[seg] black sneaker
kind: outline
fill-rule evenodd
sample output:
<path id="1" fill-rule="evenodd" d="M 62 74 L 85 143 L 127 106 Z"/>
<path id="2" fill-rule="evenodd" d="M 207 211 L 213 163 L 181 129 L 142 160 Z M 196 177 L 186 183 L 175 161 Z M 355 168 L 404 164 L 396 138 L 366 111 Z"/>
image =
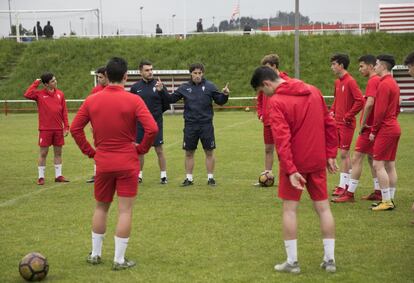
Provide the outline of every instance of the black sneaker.
<path id="1" fill-rule="evenodd" d="M 181 185 L 183 187 L 189 186 L 193 185 L 193 181 L 191 181 L 187 178 L 186 178 Z"/>
<path id="2" fill-rule="evenodd" d="M 113 261 L 112 270 L 117 271 L 123 270 L 134 267 L 136 264 L 137 263 L 131 260 L 127 260 L 129 259 L 125 258 L 124 263 L 121 264 Z"/>
<path id="3" fill-rule="evenodd" d="M 138 178 L 138 182 L 141 183 L 143 182 L 143 178 L 139 177 Z"/>
<path id="4" fill-rule="evenodd" d="M 207 185 L 212 186 L 216 186 L 216 182 L 214 178 L 209 178 L 207 184 Z"/>
<path id="5" fill-rule="evenodd" d="M 160 180 L 160 184 L 167 184 L 167 177 L 162 177 Z"/>
<path id="6" fill-rule="evenodd" d="M 91 178 L 86 181 L 86 183 L 94 183 L 95 177 L 96 176 L 92 176 Z"/>

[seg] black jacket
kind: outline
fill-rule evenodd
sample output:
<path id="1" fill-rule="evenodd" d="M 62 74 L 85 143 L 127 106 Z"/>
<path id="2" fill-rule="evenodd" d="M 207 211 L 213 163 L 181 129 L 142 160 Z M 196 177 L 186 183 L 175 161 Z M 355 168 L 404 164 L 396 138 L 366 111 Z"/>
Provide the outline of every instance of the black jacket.
<path id="1" fill-rule="evenodd" d="M 217 105 L 224 105 L 228 100 L 228 96 L 218 90 L 216 86 L 210 81 L 203 79 L 201 83 L 197 85 L 192 81 L 187 82 L 181 85 L 170 97 L 170 102 L 174 103 L 181 99 L 184 99 L 184 119 L 186 123 L 207 123 L 212 122 L 213 116 L 214 114 L 212 104 L 213 100 Z"/>
<path id="2" fill-rule="evenodd" d="M 144 101 L 147 107 L 153 116 L 156 121 L 162 118 L 162 113 L 169 109 L 170 109 L 169 100 L 169 94 L 165 86 L 162 91 L 157 91 L 155 86 L 157 81 L 154 79 L 150 81 L 146 82 L 142 79 L 137 82 L 131 86 L 130 91 L 132 93 L 140 96 Z"/>

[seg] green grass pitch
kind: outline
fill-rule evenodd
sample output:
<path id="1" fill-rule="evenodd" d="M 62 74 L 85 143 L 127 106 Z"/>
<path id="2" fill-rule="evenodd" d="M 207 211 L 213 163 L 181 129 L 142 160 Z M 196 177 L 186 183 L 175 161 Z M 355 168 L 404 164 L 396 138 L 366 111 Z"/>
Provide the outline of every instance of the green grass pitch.
<path id="1" fill-rule="evenodd" d="M 414 198 L 412 170 L 414 154 L 414 115 L 401 114 L 399 119 L 403 132 L 398 153 L 397 166 L 399 179 L 396 196 L 397 209 L 389 212 L 372 212 L 368 210 L 370 203 L 358 199 L 372 190 L 372 182 L 365 163 L 360 186 L 357 191 L 358 202 L 332 205 L 336 226 L 336 258 L 338 269 L 337 274 L 327 274 L 319 268 L 323 253 L 318 222 L 307 193 L 303 195 L 299 213 L 298 253 L 302 271 L 301 275 L 278 274 L 273 269 L 274 264 L 286 260 L 281 231 L 281 202 L 277 197 L 277 188 L 256 188 L 252 186 L 263 168 L 264 154 L 261 125 L 253 112 L 220 111 L 214 116 L 217 146 L 215 175 L 218 185 L 214 190 L 207 186 L 203 152 L 199 149 L 196 154 L 195 185 L 188 189 L 179 187 L 184 177 L 184 154 L 181 148 L 183 121 L 181 115 L 166 115 L 164 128 L 169 184 L 159 185 L 159 170 L 153 149 L 146 157 L 144 183 L 140 186 L 133 217 L 133 228 L 127 253 L 128 257 L 138 261 L 138 267 L 120 272 L 112 272 L 114 224 L 116 220 L 116 209 L 111 208 L 103 253 L 104 265 L 89 266 L 85 260 L 90 250 L 91 219 L 94 206 L 93 186 L 84 182 L 93 174 L 93 163 L 81 154 L 71 137 L 65 140 L 63 174 L 72 181 L 67 184 L 54 184 L 53 153 L 49 153 L 45 187 L 35 185 L 37 175 L 37 114 L 1 115 L 0 162 L 0 282 L 22 282 L 18 272 L 18 261 L 27 253 L 37 251 L 47 256 L 50 266 L 47 282 L 378 282 L 414 282 L 414 226 L 409 223 L 414 216 L 410 209 Z M 339 175 L 329 177 L 330 189 L 337 183 Z"/>

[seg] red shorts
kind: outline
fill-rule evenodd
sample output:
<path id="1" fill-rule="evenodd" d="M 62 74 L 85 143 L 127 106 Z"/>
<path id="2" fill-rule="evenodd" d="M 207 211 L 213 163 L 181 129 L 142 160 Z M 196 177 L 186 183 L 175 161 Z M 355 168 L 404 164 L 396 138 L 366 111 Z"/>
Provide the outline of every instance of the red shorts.
<path id="1" fill-rule="evenodd" d="M 355 147 L 355 151 L 366 154 L 373 156 L 373 150 L 374 142 L 370 141 L 369 138 L 370 132 L 369 130 L 364 132 L 358 136 Z"/>
<path id="2" fill-rule="evenodd" d="M 307 180 L 305 185 L 310 196 L 313 201 L 320 201 L 328 199 L 326 170 L 324 168 L 323 170 L 305 174 L 301 175 Z M 290 183 L 288 175 L 284 172 L 279 171 L 279 186 L 278 195 L 280 199 L 286 200 L 299 201 L 301 197 L 302 191 L 293 187 Z"/>
<path id="3" fill-rule="evenodd" d="M 95 177 L 94 188 L 95 200 L 102 202 L 112 202 L 116 190 L 118 197 L 134 197 L 137 195 L 138 187 L 138 177 L 139 169 L 134 169 L 132 170 L 127 170 L 111 172 L 97 172 Z"/>
<path id="4" fill-rule="evenodd" d="M 398 149 L 398 144 L 400 136 L 385 136 L 379 135 L 375 137 L 373 149 L 373 159 L 379 161 L 394 161 L 396 157 L 397 147 Z"/>
<path id="5" fill-rule="evenodd" d="M 38 145 L 41 147 L 48 147 L 52 145 L 55 146 L 63 146 L 64 144 L 64 139 L 63 130 L 39 130 L 39 138 Z"/>
<path id="6" fill-rule="evenodd" d="M 338 141 L 339 141 L 338 148 L 346 150 L 349 150 L 351 145 L 355 129 L 344 125 L 337 125 Z"/>
<path id="7" fill-rule="evenodd" d="M 264 125 L 263 129 L 264 143 L 265 144 L 274 144 L 274 138 L 273 140 L 272 130 L 270 125 Z"/>

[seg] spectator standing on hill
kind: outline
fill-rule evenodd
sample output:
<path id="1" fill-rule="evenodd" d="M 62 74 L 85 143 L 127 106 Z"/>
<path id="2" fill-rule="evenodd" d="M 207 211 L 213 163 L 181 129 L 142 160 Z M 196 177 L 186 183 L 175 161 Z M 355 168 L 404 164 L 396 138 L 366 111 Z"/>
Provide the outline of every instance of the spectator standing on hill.
<path id="1" fill-rule="evenodd" d="M 359 58 L 359 71 L 363 76 L 368 78 L 368 81 L 365 93 L 364 102 L 364 107 L 362 112 L 360 121 L 361 127 L 356 143 L 352 161 L 352 171 L 350 175 L 349 185 L 346 192 L 340 196 L 331 201 L 338 203 L 341 202 L 354 202 L 354 195 L 357 188 L 362 171 L 362 165 L 365 155 L 368 155 L 368 161 L 373 179 L 374 185 L 374 191 L 369 195 L 362 197 L 363 200 L 381 201 L 381 191 L 375 171 L 373 167 L 373 161 L 372 157 L 373 151 L 373 142 L 369 140 L 369 136 L 373 121 L 376 95 L 378 86 L 381 78 L 375 73 L 374 67 L 376 63 L 376 58 L 372 55 L 364 55 Z"/>
<path id="2" fill-rule="evenodd" d="M 395 64 L 395 60 L 393 56 L 384 54 L 377 56 L 375 71 L 381 78 L 378 86 L 375 105 L 373 125 L 371 129 L 370 140 L 374 141 L 373 152 L 373 165 L 376 172 L 381 190 L 382 201 L 372 208 L 373 211 L 378 211 L 393 210 L 395 207 L 394 201 L 397 181 L 397 174 L 395 164 L 395 160 L 399 141 L 401 134 L 401 129 L 397 119 L 400 109 L 400 90 L 398 84 L 392 76 L 391 71 Z"/>
<path id="3" fill-rule="evenodd" d="M 193 185 L 194 154 L 200 139 L 205 153 L 205 162 L 207 170 L 207 184 L 214 187 L 216 183 L 214 176 L 215 161 L 214 152 L 216 145 L 214 133 L 213 118 L 214 113 L 212 104 L 213 100 L 216 104 L 223 105 L 228 101 L 229 92 L 228 83 L 220 92 L 214 84 L 204 78 L 204 66 L 200 63 L 195 63 L 190 66 L 189 70 L 191 75 L 191 80 L 183 84 L 171 95 L 170 102 L 174 103 L 181 99 L 184 99 L 184 129 L 183 148 L 185 151 L 185 163 L 186 177 L 181 186 L 188 186 Z"/>
<path id="4" fill-rule="evenodd" d="M 64 144 L 64 136 L 67 136 L 69 132 L 69 126 L 67 110 L 64 94 L 61 90 L 57 89 L 57 81 L 55 77 L 52 73 L 44 73 L 39 80 L 37 78 L 27 90 L 24 95 L 25 98 L 36 101 L 38 109 L 39 137 L 38 143 L 40 148 L 40 152 L 38 162 L 38 178 L 37 185 L 45 185 L 45 179 L 46 159 L 49 151 L 49 147 L 53 145 L 54 152 L 55 182 L 69 182 L 62 174 L 62 148 Z M 42 83 L 43 85 L 43 89 L 37 90 L 38 86 Z"/>
<path id="5" fill-rule="evenodd" d="M 341 162 L 340 184 L 334 189 L 333 196 L 340 196 L 345 193 L 349 183 L 351 166 L 350 153 L 350 149 L 356 125 L 356 121 L 355 117 L 363 107 L 363 99 L 362 94 L 354 78 L 347 71 L 350 62 L 348 54 L 336 54 L 330 58 L 332 72 L 339 78 L 335 81 L 334 100 L 331 110 L 331 114 L 334 118 L 336 122 L 339 141 L 338 146 L 340 150 Z"/>
<path id="6" fill-rule="evenodd" d="M 160 26 L 158 25 L 160 24 L 156 24 L 156 36 L 159 37 L 161 36 L 163 32 Z"/>
<path id="7" fill-rule="evenodd" d="M 50 21 L 48 21 L 46 26 L 44 27 L 43 31 L 45 36 L 49 39 L 53 38 L 54 32 L 53 26 L 50 23 Z"/>
<path id="8" fill-rule="evenodd" d="M 270 126 L 268 103 L 269 98 L 262 92 L 264 91 L 259 91 L 257 95 L 257 114 L 259 119 L 263 124 L 263 135 L 265 148 L 265 168 L 264 172 L 268 172 L 272 174 L 272 170 L 274 159 L 274 139 L 272 135 L 271 124 Z M 264 57 L 261 62 L 261 65 L 270 67 L 273 70 L 278 74 L 278 76 L 285 80 L 289 80 L 290 78 L 286 73 L 279 70 L 279 66 L 280 60 L 278 54 L 269 54 Z"/>
<path id="9" fill-rule="evenodd" d="M 166 88 L 159 79 L 155 81 L 153 74 L 153 66 L 151 62 L 147 60 L 142 60 L 139 65 L 139 69 L 142 79 L 131 86 L 130 92 L 141 97 L 145 103 L 153 117 L 157 123 L 159 131 L 154 141 L 153 146 L 158 158 L 158 162 L 160 170 L 160 184 L 167 184 L 166 158 L 163 149 L 164 140 L 163 137 L 163 113 L 170 108 L 169 99 L 169 94 Z M 136 142 L 140 144 L 144 136 L 144 129 L 140 123 L 137 123 L 137 131 Z M 144 155 L 139 155 L 140 163 L 140 169 L 138 177 L 140 184 L 143 180 Z"/>
<path id="10" fill-rule="evenodd" d="M 43 36 L 43 31 L 40 24 L 40 20 L 39 22 L 38 20 L 36 25 L 33 29 L 33 34 L 34 36 L 38 35 L 36 36 L 41 37 Z"/>
<path id="11" fill-rule="evenodd" d="M 97 167 L 94 189 L 96 204 L 92 222 L 92 250 L 87 258 L 87 262 L 94 265 L 102 263 L 102 247 L 110 205 L 116 192 L 118 196 L 118 208 L 119 214 L 114 238 L 115 246 L 114 258 L 112 270 L 121 270 L 130 268 L 136 265 L 134 261 L 126 259 L 125 254 L 128 244 L 132 222 L 132 212 L 137 192 L 138 183 L 137 176 L 139 169 L 139 154 L 145 154 L 149 149 L 157 133 L 157 126 L 142 99 L 124 90 L 124 86 L 127 79 L 127 62 L 121 58 L 111 58 L 106 67 L 106 73 L 110 84 L 102 91 L 96 95 L 90 95 L 81 106 L 73 121 L 71 128 L 71 133 L 82 153 L 95 160 Z M 90 145 L 85 136 L 84 127 L 90 122 L 92 123 L 95 148 Z M 135 143 L 136 126 L 138 120 L 145 130 L 144 138 L 139 145 Z"/>
<path id="12" fill-rule="evenodd" d="M 257 91 L 262 91 L 265 95 L 270 96 L 269 106 L 270 123 L 279 159 L 279 185 L 278 194 L 283 202 L 283 214 L 282 219 L 284 243 L 287 255 L 287 259 L 284 263 L 275 265 L 275 270 L 280 272 L 301 273 L 297 255 L 297 210 L 302 192 L 306 186 L 309 194 L 319 218 L 323 241 L 324 257 L 320 267 L 329 272 L 336 272 L 336 267 L 334 255 L 335 241 L 335 228 L 334 219 L 330 209 L 328 198 L 326 169 L 333 174 L 337 169 L 335 158 L 337 151 L 337 136 L 335 123 L 330 115 L 320 91 L 315 87 L 295 79 L 285 80 L 279 77 L 277 73 L 267 66 L 263 66 L 256 69 L 251 80 L 251 86 Z"/>
<path id="13" fill-rule="evenodd" d="M 203 32 L 203 26 L 201 17 L 197 23 L 196 27 L 196 31 L 198 32 Z"/>
<path id="14" fill-rule="evenodd" d="M 91 90 L 90 95 L 97 93 L 101 91 L 108 85 L 108 81 L 106 75 L 106 67 L 99 67 L 95 72 L 96 77 L 97 85 Z M 96 173 L 96 165 L 94 165 L 94 174 L 91 178 L 86 181 L 86 183 L 94 183 L 94 181 Z M 93 128 L 91 128 L 92 133 L 93 132 Z"/>

